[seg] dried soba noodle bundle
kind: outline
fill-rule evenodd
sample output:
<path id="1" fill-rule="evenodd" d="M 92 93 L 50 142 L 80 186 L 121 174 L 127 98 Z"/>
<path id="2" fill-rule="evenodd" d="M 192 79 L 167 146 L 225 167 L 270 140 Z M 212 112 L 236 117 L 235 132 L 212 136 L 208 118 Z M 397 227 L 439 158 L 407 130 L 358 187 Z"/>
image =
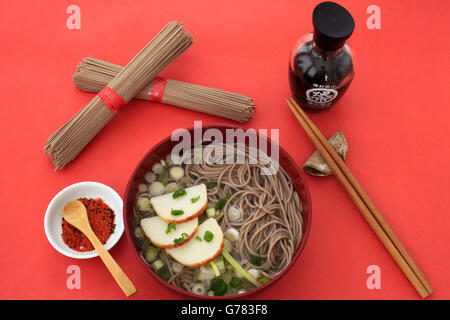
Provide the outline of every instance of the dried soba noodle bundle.
<path id="1" fill-rule="evenodd" d="M 244 95 L 213 88 L 206 87 L 169 79 L 164 79 L 160 78 L 153 81 L 140 92 L 135 98 L 151 101 L 157 101 L 181 107 L 188 109 L 218 116 L 241 122 L 246 122 L 252 117 L 252 113 L 255 108 L 251 98 Z M 114 64 L 98 59 L 90 57 L 86 57 L 79 64 L 76 71 L 73 76 L 73 80 L 76 86 L 82 90 L 96 92 L 102 90 L 105 85 L 122 70 L 122 66 Z M 163 82 L 162 92 L 160 97 L 155 97 L 155 85 L 161 84 Z"/>
<path id="2" fill-rule="evenodd" d="M 57 169 L 61 169 L 78 155 L 83 149 L 115 115 L 119 109 L 131 100 L 163 70 L 192 44 L 192 36 L 184 30 L 183 25 L 174 21 L 167 24 L 133 59 L 130 63 L 117 74 L 99 94 L 95 97 L 79 112 L 68 122 L 51 136 L 47 140 L 44 150 L 48 153 Z"/>

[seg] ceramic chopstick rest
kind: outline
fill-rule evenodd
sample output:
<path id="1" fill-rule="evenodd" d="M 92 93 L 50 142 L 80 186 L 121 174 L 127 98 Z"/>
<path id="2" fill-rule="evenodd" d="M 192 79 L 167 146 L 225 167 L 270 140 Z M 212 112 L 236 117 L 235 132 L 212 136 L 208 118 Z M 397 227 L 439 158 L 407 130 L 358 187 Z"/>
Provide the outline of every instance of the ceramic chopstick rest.
<path id="1" fill-rule="evenodd" d="M 333 175 L 333 172 L 319 152 L 316 150 L 308 159 L 303 166 L 304 171 L 309 174 L 313 176 L 326 176 Z M 342 132 L 338 131 L 332 136 L 328 140 L 328 141 L 332 147 L 345 162 L 348 150 L 347 142 Z"/>

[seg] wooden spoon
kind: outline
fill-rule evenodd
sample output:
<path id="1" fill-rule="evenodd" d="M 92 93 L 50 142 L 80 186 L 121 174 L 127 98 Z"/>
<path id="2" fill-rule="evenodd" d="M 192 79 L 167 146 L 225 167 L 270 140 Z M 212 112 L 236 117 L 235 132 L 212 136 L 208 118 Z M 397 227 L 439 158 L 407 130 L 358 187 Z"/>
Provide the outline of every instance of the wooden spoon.
<path id="1" fill-rule="evenodd" d="M 63 209 L 63 217 L 67 222 L 81 231 L 87 237 L 94 247 L 102 260 L 120 287 L 128 297 L 137 292 L 136 289 L 131 281 L 112 257 L 102 244 L 91 228 L 88 218 L 86 209 L 84 205 L 81 201 L 75 200 L 67 203 Z"/>

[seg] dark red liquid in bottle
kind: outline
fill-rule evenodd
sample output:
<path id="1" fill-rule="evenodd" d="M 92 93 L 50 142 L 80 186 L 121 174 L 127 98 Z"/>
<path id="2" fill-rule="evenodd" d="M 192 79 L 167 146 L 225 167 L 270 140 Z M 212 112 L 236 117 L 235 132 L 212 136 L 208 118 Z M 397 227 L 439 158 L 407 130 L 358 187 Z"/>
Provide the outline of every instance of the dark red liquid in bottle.
<path id="1" fill-rule="evenodd" d="M 304 110 L 311 112 L 323 112 L 329 109 L 341 98 L 348 88 L 354 76 L 354 69 L 350 47 L 346 44 L 346 40 L 350 37 L 353 32 L 355 24 L 351 15 L 345 8 L 334 2 L 327 1 L 319 4 L 314 8 L 313 17 L 314 32 L 305 35 L 298 41 L 291 54 L 289 68 L 289 78 L 292 95 Z"/>
<path id="2" fill-rule="evenodd" d="M 293 57 L 289 67 L 289 78 L 291 90 L 294 97 L 305 111 L 317 113 L 326 111 L 338 101 L 348 88 L 353 78 L 354 74 L 353 64 L 350 50 L 345 46 L 341 49 L 334 52 L 325 52 L 317 48 L 312 40 L 302 44 L 295 53 L 293 51 Z"/>

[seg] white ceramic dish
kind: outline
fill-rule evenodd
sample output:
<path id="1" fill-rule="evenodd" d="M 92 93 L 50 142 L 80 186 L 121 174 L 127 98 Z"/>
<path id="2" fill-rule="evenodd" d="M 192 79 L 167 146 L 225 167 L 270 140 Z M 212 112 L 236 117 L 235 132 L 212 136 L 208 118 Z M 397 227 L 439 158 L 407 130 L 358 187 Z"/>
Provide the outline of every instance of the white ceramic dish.
<path id="1" fill-rule="evenodd" d="M 62 212 L 63 208 L 67 202 L 81 198 L 100 198 L 115 212 L 115 222 L 116 226 L 114 232 L 105 244 L 105 248 L 108 250 L 116 244 L 124 232 L 123 213 L 123 201 L 116 191 L 106 185 L 96 182 L 81 182 L 69 186 L 58 193 L 51 201 L 47 209 L 44 221 L 45 232 L 48 239 L 52 246 L 59 252 L 70 257 L 80 259 L 85 259 L 98 256 L 97 251 L 81 252 L 75 251 L 65 244 L 62 238 Z"/>

